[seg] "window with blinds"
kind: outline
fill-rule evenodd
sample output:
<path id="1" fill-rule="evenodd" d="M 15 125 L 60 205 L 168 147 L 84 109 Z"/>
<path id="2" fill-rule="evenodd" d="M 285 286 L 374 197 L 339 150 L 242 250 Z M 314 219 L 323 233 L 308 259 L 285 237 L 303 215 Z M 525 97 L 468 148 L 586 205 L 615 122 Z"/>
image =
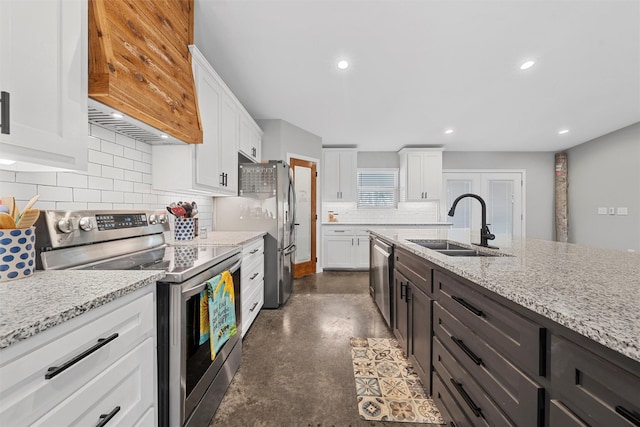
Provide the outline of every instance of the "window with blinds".
<path id="1" fill-rule="evenodd" d="M 357 182 L 358 208 L 396 208 L 398 201 L 398 169 L 357 169 Z"/>

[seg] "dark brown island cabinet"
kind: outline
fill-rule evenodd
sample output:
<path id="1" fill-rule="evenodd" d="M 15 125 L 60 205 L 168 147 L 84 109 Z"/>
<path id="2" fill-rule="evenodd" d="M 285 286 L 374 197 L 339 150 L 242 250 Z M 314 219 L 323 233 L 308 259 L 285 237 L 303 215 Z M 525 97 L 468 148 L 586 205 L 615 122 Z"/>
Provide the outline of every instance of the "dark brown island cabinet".
<path id="1" fill-rule="evenodd" d="M 396 245 L 394 252 L 393 330 L 401 346 L 443 414 L 448 426 L 536 426 L 564 427 L 581 426 L 640 426 L 640 363 L 606 347 L 426 260 Z"/>

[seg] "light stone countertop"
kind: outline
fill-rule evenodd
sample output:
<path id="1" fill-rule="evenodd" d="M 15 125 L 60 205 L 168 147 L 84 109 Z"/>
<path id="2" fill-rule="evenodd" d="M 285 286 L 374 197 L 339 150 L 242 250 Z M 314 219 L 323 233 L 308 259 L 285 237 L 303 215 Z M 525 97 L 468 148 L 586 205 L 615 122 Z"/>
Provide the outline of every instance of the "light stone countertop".
<path id="1" fill-rule="evenodd" d="M 84 271 L 74 270 L 50 271 L 38 271 L 27 278 L 0 283 L 0 350 L 82 314 L 149 285 L 155 285 L 156 281 L 164 277 L 164 273 L 159 271 Z"/>
<path id="2" fill-rule="evenodd" d="M 320 225 L 337 226 L 343 225 L 350 226 L 354 225 L 359 226 L 395 227 L 411 227 L 415 226 L 420 227 L 449 227 L 453 225 L 452 223 L 442 222 L 412 223 L 408 222 L 404 223 L 396 222 L 392 223 L 384 222 L 366 222 L 362 221 L 344 222 L 343 221 L 337 222 L 333 222 L 323 221 Z"/>
<path id="3" fill-rule="evenodd" d="M 469 244 L 469 232 L 460 233 L 455 230 L 384 229 L 373 228 L 371 232 L 444 268 L 524 307 L 622 354 L 640 362 L 640 264 L 640 254 L 536 239 L 498 239 L 488 243 L 499 247 L 498 253 L 512 256 L 484 257 L 450 257 L 411 243 L 407 239 L 449 240 Z M 472 238 L 472 242 L 478 242 L 479 238 Z"/>
<path id="4" fill-rule="evenodd" d="M 176 246 L 187 246 L 191 245 L 212 246 L 240 246 L 262 237 L 266 234 L 266 232 L 258 231 L 208 231 L 206 240 L 198 237 L 191 240 L 186 240 L 182 241 L 173 239 L 173 236 L 169 235 L 165 235 L 166 243 Z"/>

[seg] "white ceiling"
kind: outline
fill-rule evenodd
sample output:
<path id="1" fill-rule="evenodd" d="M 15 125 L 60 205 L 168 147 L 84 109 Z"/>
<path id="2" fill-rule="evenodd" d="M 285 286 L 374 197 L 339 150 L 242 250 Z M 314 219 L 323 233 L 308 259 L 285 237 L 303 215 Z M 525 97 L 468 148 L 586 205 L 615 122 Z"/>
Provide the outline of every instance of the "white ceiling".
<path id="1" fill-rule="evenodd" d="M 195 43 L 255 119 L 283 119 L 323 138 L 323 145 L 354 145 L 365 151 L 394 151 L 406 145 L 444 145 L 448 151 L 559 151 L 640 121 L 640 0 L 552 0 L 444 1 L 420 0 L 338 1 L 322 0 L 195 0 Z M 346 71 L 337 70 L 337 60 L 347 58 L 351 65 Z M 518 68 L 528 58 L 537 63 L 525 72 Z M 449 127 L 456 131 L 448 136 L 443 131 Z M 570 132 L 560 136 L 557 132 L 566 127 Z"/>

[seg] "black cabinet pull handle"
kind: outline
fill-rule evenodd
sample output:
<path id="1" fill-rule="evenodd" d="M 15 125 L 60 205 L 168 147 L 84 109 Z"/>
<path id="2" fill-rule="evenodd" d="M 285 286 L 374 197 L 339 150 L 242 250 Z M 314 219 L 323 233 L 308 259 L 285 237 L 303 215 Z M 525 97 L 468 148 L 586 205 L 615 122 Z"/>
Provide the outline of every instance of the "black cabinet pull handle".
<path id="1" fill-rule="evenodd" d="M 474 363 L 479 366 L 483 364 L 482 359 L 473 353 L 473 351 L 466 346 L 463 341 L 453 336 L 451 336 L 452 341 L 461 348 L 463 352 L 469 356 Z"/>
<path id="2" fill-rule="evenodd" d="M 106 414 L 101 414 L 99 418 L 100 418 L 100 422 L 95 426 L 97 427 L 102 427 L 106 425 L 119 411 L 121 409 L 120 406 L 116 406 L 110 413 Z"/>
<path id="3" fill-rule="evenodd" d="M 0 133 L 5 134 L 10 134 L 10 93 L 3 91 L 0 94 Z"/>
<path id="4" fill-rule="evenodd" d="M 254 302 L 254 303 L 251 309 L 250 308 L 250 312 L 253 312 L 256 307 L 258 304 L 258 302 Z"/>
<path id="5" fill-rule="evenodd" d="M 462 298 L 456 296 L 452 296 L 453 301 L 454 300 L 473 313 L 478 316 L 483 316 L 484 314 L 482 311 L 474 307 Z"/>
<path id="6" fill-rule="evenodd" d="M 65 370 L 69 368 L 94 352 L 98 350 L 110 342 L 114 340 L 119 336 L 118 333 L 115 333 L 110 336 L 106 338 L 102 338 L 98 339 L 96 344 L 90 348 L 86 350 L 72 359 L 59 366 L 55 367 L 49 367 L 48 372 L 45 376 L 45 379 L 48 380 L 56 376 Z"/>
<path id="7" fill-rule="evenodd" d="M 219 184 L 222 186 L 224 186 L 224 173 L 221 173 L 220 175 L 220 179 Z"/>
<path id="8" fill-rule="evenodd" d="M 400 298 L 402 299 L 406 297 L 405 293 L 406 291 L 406 285 L 401 282 L 400 285 L 400 289 L 401 293 Z"/>
<path id="9" fill-rule="evenodd" d="M 412 300 L 411 295 L 411 288 L 408 284 L 406 287 L 406 301 L 407 303 L 411 301 Z"/>
<path id="10" fill-rule="evenodd" d="M 640 426 L 640 416 L 634 412 L 630 411 L 623 407 L 619 405 L 615 406 L 615 411 L 623 417 L 632 423 L 636 426 Z"/>
<path id="11" fill-rule="evenodd" d="M 260 250 L 257 248 L 252 250 L 251 249 L 250 254 L 254 254 Z"/>
<path id="12" fill-rule="evenodd" d="M 463 398 L 476 417 L 480 417 L 481 413 L 481 409 L 474 403 L 470 397 L 464 390 L 461 383 L 457 382 L 452 378 L 449 378 L 451 382 Z"/>
<path id="13" fill-rule="evenodd" d="M 256 278 L 259 274 L 259 272 L 257 272 L 253 274 L 250 278 L 250 280 L 252 280 Z"/>

